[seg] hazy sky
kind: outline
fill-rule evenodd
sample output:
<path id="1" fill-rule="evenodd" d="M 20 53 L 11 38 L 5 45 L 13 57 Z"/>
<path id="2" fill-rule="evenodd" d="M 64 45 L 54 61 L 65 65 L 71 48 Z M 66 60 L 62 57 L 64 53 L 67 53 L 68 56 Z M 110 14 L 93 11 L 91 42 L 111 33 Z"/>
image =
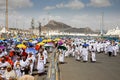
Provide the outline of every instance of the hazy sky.
<path id="1" fill-rule="evenodd" d="M 39 21 L 43 24 L 42 25 L 48 24 L 46 23 L 50 20 L 53 20 L 65 23 L 73 27 L 79 27 L 77 28 L 84 27 L 89 27 L 93 29 L 93 30 L 100 29 L 101 19 L 102 12 L 104 12 L 104 29 L 110 29 L 114 28 L 118 26 L 120 27 L 120 0 L 8 0 L 9 2 L 9 26 L 12 27 L 25 28 L 30 28 L 31 24 L 31 19 L 34 18 L 36 26 L 38 25 L 38 21 Z M 5 0 L 0 0 L 0 25 L 5 25 Z"/>

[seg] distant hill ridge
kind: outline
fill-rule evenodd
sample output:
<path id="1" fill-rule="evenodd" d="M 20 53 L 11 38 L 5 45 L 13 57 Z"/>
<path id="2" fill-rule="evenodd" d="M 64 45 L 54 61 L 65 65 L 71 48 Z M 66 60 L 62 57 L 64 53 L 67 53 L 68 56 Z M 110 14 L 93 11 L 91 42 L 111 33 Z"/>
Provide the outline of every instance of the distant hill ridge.
<path id="1" fill-rule="evenodd" d="M 71 28 L 71 26 L 69 26 L 61 22 L 57 22 L 53 20 L 49 21 L 50 22 L 46 25 L 44 26 L 47 27 L 48 27 L 52 29 L 60 29 L 67 28 Z"/>
<path id="2" fill-rule="evenodd" d="M 86 34 L 91 33 L 96 33 L 88 27 L 84 28 L 78 28 L 72 27 L 68 25 L 61 22 L 53 21 L 55 20 L 51 20 L 48 22 L 49 23 L 44 26 L 46 28 L 50 28 L 52 30 L 58 30 L 62 32 L 62 31 L 67 32 L 81 33 L 88 33 Z"/>

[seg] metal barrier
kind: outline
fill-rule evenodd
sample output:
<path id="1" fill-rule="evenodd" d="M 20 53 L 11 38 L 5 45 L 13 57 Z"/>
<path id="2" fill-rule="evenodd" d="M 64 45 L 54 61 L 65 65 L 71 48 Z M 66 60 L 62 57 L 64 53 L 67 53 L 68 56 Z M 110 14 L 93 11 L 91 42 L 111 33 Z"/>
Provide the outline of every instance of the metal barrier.
<path id="1" fill-rule="evenodd" d="M 45 80 L 59 80 L 59 75 L 58 62 L 58 58 L 57 49 L 56 47 L 51 56 L 50 63 L 48 70 L 47 79 Z"/>

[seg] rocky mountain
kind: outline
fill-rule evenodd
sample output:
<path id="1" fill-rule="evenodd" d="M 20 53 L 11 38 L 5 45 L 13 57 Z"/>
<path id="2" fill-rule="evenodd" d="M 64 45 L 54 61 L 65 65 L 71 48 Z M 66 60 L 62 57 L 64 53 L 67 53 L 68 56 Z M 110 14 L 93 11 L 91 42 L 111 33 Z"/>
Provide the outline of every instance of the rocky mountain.
<path id="1" fill-rule="evenodd" d="M 59 30 L 64 29 L 71 28 L 71 26 L 69 26 L 63 23 L 54 21 L 55 20 L 53 20 L 49 21 L 50 22 L 46 25 L 44 26 L 47 27 L 48 27 L 54 30 Z"/>
<path id="2" fill-rule="evenodd" d="M 51 20 L 51 22 L 50 20 L 48 24 L 44 26 L 46 28 L 50 28 L 52 30 L 59 30 L 61 32 L 68 32 L 81 33 L 93 33 L 95 32 L 88 27 L 84 28 L 75 28 L 61 22 L 56 22 L 58 21 Z"/>

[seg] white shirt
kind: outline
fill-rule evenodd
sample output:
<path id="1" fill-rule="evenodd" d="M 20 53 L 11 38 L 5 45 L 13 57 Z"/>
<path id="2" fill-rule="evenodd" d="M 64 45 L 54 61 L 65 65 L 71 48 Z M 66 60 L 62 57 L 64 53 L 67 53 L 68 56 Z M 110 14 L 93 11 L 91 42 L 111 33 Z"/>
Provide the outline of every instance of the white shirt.
<path id="1" fill-rule="evenodd" d="M 29 65 L 29 64 L 28 60 L 25 61 L 21 60 L 20 63 L 21 67 L 25 67 Z"/>
<path id="2" fill-rule="evenodd" d="M 7 62 L 4 63 L 0 62 L 0 67 L 6 67 L 11 65 Z"/>

